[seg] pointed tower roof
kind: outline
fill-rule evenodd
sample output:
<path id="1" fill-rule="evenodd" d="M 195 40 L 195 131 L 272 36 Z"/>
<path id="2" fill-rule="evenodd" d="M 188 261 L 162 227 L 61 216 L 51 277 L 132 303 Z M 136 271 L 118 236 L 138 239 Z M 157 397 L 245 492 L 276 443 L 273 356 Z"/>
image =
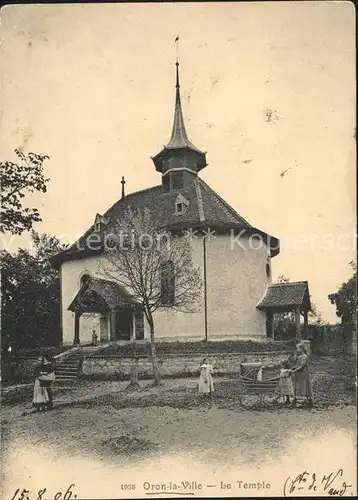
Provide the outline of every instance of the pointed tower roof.
<path id="1" fill-rule="evenodd" d="M 185 127 L 182 109 L 181 102 L 180 92 L 179 71 L 179 63 L 177 60 L 176 65 L 176 89 L 175 104 L 174 119 L 171 137 L 169 142 L 165 147 L 171 149 L 187 147 L 201 153 L 203 153 L 197 148 L 189 141 Z"/>
<path id="2" fill-rule="evenodd" d="M 205 153 L 200 150 L 189 141 L 185 127 L 181 103 L 179 73 L 179 63 L 177 60 L 176 65 L 176 82 L 175 105 L 173 126 L 170 140 L 167 145 L 165 145 L 161 152 L 152 158 L 157 170 L 163 172 L 162 164 L 163 160 L 171 156 L 171 152 L 178 150 L 190 150 L 195 153 L 197 170 L 200 170 L 206 166 L 206 162 Z"/>

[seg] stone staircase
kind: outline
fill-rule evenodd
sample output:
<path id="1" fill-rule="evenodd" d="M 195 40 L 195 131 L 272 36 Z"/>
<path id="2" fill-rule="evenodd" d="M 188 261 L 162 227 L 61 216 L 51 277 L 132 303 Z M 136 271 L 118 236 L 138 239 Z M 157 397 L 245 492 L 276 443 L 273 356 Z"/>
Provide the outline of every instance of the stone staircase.
<path id="1" fill-rule="evenodd" d="M 97 350 L 104 346 L 109 344 L 100 344 L 96 346 L 87 345 L 76 348 L 74 348 L 72 353 L 72 349 L 63 355 L 59 355 L 56 360 L 55 366 L 55 370 L 56 382 L 74 382 L 77 380 L 82 368 L 82 364 L 84 356 L 90 356 L 91 354 L 95 354 Z"/>
<path id="2" fill-rule="evenodd" d="M 58 360 L 56 363 L 55 370 L 56 382 L 69 382 L 76 381 L 80 373 L 83 359 L 83 353 L 80 351 L 76 351 L 66 357 L 60 361 Z"/>

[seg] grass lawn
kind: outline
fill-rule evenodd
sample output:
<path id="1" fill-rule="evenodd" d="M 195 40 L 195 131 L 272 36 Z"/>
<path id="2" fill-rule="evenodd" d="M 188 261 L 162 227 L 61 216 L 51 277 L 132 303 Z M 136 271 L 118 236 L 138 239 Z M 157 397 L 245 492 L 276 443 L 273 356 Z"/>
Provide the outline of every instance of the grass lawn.
<path id="1" fill-rule="evenodd" d="M 355 367 L 353 359 L 321 358 L 311 360 L 311 370 L 316 403 L 314 408 L 285 408 L 278 406 L 244 409 L 240 404 L 236 389 L 237 379 L 221 377 L 215 379 L 215 393 L 211 403 L 197 396 L 197 379 L 166 379 L 161 387 L 153 387 L 150 381 L 142 381 L 140 391 L 126 391 L 127 382 L 85 382 L 69 387 L 56 388 L 55 393 L 55 410 L 47 413 L 31 414 L 31 396 L 25 392 L 20 396 L 4 397 L 2 410 L 3 454 L 7 459 L 4 468 L 8 485 L 21 472 L 26 475 L 28 469 L 35 478 L 33 459 L 42 450 L 36 459 L 41 462 L 48 452 L 53 463 L 63 464 L 72 459 L 71 471 L 86 457 L 87 462 L 80 469 L 93 470 L 94 478 L 103 465 L 107 472 L 101 473 L 103 478 L 111 470 L 149 471 L 155 464 L 163 470 L 163 460 L 174 460 L 177 468 L 180 460 L 188 475 L 193 468 L 209 470 L 237 468 L 249 471 L 253 463 L 255 469 L 278 463 L 286 456 L 296 460 L 294 451 L 299 444 L 311 445 L 317 440 L 324 446 L 328 446 L 327 438 L 345 440 L 349 454 L 355 438 Z M 79 481 L 84 489 L 87 483 L 78 471 Z"/>

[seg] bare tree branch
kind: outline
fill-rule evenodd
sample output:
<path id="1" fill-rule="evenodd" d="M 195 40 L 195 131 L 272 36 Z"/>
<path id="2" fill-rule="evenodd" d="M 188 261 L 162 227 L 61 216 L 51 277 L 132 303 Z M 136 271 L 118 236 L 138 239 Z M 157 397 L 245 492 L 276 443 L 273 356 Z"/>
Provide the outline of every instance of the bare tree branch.
<path id="1" fill-rule="evenodd" d="M 200 270 L 193 265 L 190 240 L 182 235 L 176 236 L 159 228 L 154 214 L 147 209 L 133 211 L 129 208 L 121 219 L 107 228 L 105 241 L 110 242 L 104 249 L 104 260 L 100 265 L 100 273 L 107 278 L 127 288 L 129 292 L 141 306 L 150 327 L 150 336 L 152 351 L 153 372 L 156 380 L 157 372 L 157 365 L 155 345 L 155 334 L 153 313 L 158 309 L 163 307 L 178 311 L 192 313 L 199 310 L 202 304 L 202 283 Z M 164 301 L 163 290 L 167 290 L 173 288 L 173 300 Z M 164 272 L 169 262 L 171 273 Z"/>

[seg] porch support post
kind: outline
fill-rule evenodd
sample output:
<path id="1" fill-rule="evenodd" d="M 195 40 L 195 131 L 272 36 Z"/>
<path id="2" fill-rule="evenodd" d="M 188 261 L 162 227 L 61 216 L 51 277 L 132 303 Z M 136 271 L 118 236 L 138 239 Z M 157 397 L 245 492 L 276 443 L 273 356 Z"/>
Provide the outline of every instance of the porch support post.
<path id="1" fill-rule="evenodd" d="M 274 341 L 275 339 L 274 322 L 274 311 L 272 311 L 271 314 L 271 337 Z"/>
<path id="2" fill-rule="evenodd" d="M 110 341 L 115 341 L 116 339 L 116 311 L 115 309 L 111 309 L 110 312 Z"/>
<path id="3" fill-rule="evenodd" d="M 73 344 L 77 347 L 80 343 L 80 323 L 81 311 L 80 313 L 77 309 L 75 312 L 74 332 L 74 340 Z"/>
<path id="4" fill-rule="evenodd" d="M 266 334 L 268 338 L 270 338 L 274 339 L 274 332 L 273 311 L 269 309 L 267 309 L 266 312 Z"/>
<path id="5" fill-rule="evenodd" d="M 308 311 L 307 307 L 305 307 L 304 312 L 304 339 L 307 340 L 308 336 Z"/>
<path id="6" fill-rule="evenodd" d="M 301 341 L 301 337 L 300 320 L 300 309 L 298 306 L 295 310 L 295 314 L 296 332 L 296 339 L 298 342 Z"/>
<path id="7" fill-rule="evenodd" d="M 130 340 L 132 341 L 136 339 L 135 325 L 136 321 L 135 322 L 136 316 L 136 310 L 132 310 L 132 326 L 130 332 Z"/>

